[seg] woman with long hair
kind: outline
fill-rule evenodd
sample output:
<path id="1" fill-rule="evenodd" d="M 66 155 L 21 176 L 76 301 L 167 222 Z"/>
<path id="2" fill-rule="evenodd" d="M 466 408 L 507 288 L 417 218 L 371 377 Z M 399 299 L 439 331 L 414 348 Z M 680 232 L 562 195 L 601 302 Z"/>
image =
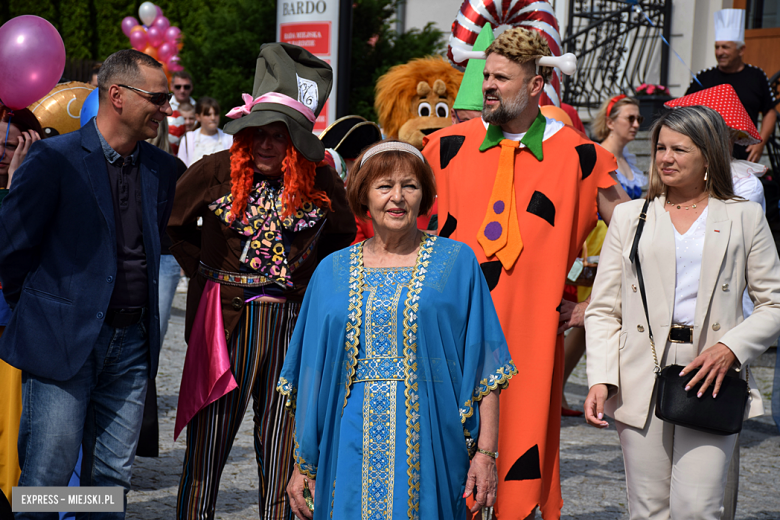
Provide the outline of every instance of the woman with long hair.
<path id="1" fill-rule="evenodd" d="M 596 139 L 600 144 L 614 155 L 618 163 L 618 169 L 615 173 L 616 178 L 628 195 L 633 199 L 641 198 L 643 190 L 647 187 L 647 177 L 636 165 L 636 156 L 628 151 L 627 145 L 635 139 L 643 118 L 639 111 L 639 102 L 635 99 L 621 94 L 605 100 L 595 117 L 592 126 Z"/>
<path id="2" fill-rule="evenodd" d="M 632 201 L 616 207 L 603 247 L 591 301 L 586 313 L 588 396 L 584 404 L 587 423 L 600 428 L 608 427 L 605 414 L 614 418 L 624 455 L 630 518 L 638 520 L 696 519 L 717 520 L 721 518 L 726 477 L 737 435 L 717 434 L 694 423 L 683 426 L 666 420 L 656 407 L 658 401 L 656 372 L 675 364 L 674 374 L 690 378 L 683 385 L 692 406 L 703 406 L 707 400 L 714 409 L 726 410 L 724 383 L 735 376 L 747 381 L 750 393 L 735 397 L 746 403 L 744 419 L 763 414 L 762 398 L 748 367 L 780 334 L 780 262 L 772 235 L 760 205 L 734 196 L 730 164 L 729 132 L 721 116 L 709 107 L 681 107 L 658 118 L 651 131 L 653 151 L 647 200 Z M 743 316 L 742 295 L 745 288 L 757 306 L 748 319 Z M 709 416 L 723 418 L 716 411 Z"/>

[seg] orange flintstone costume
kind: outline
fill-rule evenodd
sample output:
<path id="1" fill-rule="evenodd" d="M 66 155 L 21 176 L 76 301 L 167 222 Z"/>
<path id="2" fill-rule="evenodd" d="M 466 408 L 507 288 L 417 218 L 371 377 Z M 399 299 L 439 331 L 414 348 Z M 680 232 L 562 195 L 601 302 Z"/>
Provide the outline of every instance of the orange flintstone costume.
<path id="1" fill-rule="evenodd" d="M 520 148 L 514 151 L 514 176 L 504 183 L 506 199 L 494 188 L 501 176 L 497 174 L 504 136 L 499 127 L 490 125 L 487 129 L 480 118 L 446 128 L 429 137 L 423 152 L 437 176 L 439 235 L 466 243 L 474 250 L 488 283 L 510 351 L 519 371 L 512 385 L 501 394 L 498 471 L 499 480 L 495 516 L 499 519 L 523 519 L 538 505 L 545 520 L 559 519 L 562 505 L 559 469 L 559 446 L 563 359 L 563 336 L 557 334 L 559 311 L 566 276 L 582 244 L 597 222 L 597 191 L 616 184 L 609 175 L 617 166 L 613 156 L 575 131 L 540 114 L 520 141 Z M 488 257 L 480 244 L 495 240 L 513 224 L 504 220 L 504 227 L 491 220 L 509 209 L 515 214 L 522 243 L 516 260 L 499 259 L 501 251 Z M 515 194 L 515 206 L 511 207 L 511 189 Z"/>

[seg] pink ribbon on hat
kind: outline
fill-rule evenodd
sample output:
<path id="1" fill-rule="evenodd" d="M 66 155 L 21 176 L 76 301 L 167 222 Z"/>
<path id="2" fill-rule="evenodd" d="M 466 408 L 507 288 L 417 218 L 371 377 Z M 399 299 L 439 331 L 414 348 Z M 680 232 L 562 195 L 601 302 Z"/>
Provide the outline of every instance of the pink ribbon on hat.
<path id="1" fill-rule="evenodd" d="M 302 103 L 286 95 L 276 92 L 269 92 L 255 99 L 251 95 L 246 93 L 242 94 L 242 98 L 246 104 L 231 109 L 226 115 L 229 118 L 236 119 L 249 114 L 254 105 L 261 103 L 271 103 L 280 104 L 291 108 L 297 111 L 306 117 L 312 123 L 316 122 L 316 117 L 313 111 L 308 107 Z"/>

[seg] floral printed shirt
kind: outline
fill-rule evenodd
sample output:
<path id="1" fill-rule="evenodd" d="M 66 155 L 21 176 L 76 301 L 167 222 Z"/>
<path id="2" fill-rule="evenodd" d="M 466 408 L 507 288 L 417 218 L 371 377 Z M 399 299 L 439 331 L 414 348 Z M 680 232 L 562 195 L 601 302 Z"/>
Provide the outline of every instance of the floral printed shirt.
<path id="1" fill-rule="evenodd" d="M 298 232 L 315 226 L 325 213 L 320 208 L 308 200 L 294 214 L 283 219 L 281 201 L 284 188 L 282 180 L 264 178 L 258 176 L 248 199 L 244 219 L 236 218 L 231 222 L 232 215 L 233 195 L 229 194 L 214 201 L 208 208 L 228 226 L 247 238 L 247 246 L 240 260 L 251 270 L 259 273 L 283 287 L 292 287 L 293 283 L 282 233 L 283 231 Z"/>

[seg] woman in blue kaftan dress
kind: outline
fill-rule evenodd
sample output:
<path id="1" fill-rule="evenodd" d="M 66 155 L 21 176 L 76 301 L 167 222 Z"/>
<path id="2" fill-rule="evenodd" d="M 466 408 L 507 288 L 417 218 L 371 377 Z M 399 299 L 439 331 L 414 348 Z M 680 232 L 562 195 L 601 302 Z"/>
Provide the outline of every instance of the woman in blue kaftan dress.
<path id="1" fill-rule="evenodd" d="M 462 243 L 422 233 L 415 228 L 416 210 L 403 218 L 410 223 L 416 254 L 406 266 L 367 267 L 363 257 L 369 241 L 358 243 L 323 260 L 311 280 L 285 360 L 278 389 L 286 395 L 288 408 L 296 415 L 295 446 L 296 471 L 317 484 L 314 496 L 314 518 L 385 520 L 398 519 L 465 519 L 468 511 L 464 497 L 470 458 L 477 452 L 497 456 L 479 445 L 481 401 L 494 391 L 504 388 L 516 372 L 482 272 L 471 249 Z M 406 149 L 398 150 L 404 143 L 388 142 L 395 147 L 374 154 L 394 154 L 403 162 L 423 160 Z M 382 209 L 370 206 L 375 229 L 383 232 Z"/>

